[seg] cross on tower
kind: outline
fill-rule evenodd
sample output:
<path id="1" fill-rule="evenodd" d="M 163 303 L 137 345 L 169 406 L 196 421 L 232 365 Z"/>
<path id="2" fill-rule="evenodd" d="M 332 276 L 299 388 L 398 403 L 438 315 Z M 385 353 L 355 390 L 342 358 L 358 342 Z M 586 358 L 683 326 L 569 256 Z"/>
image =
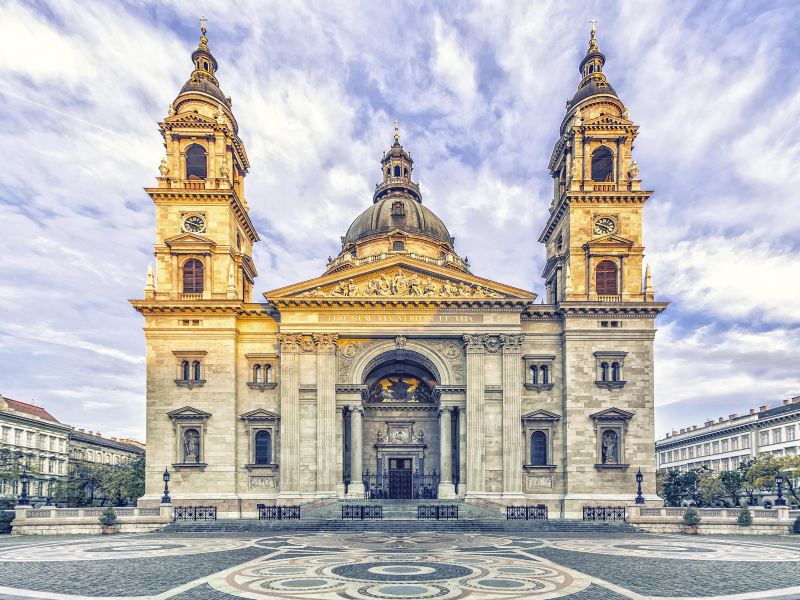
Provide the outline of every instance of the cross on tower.
<path id="1" fill-rule="evenodd" d="M 599 21 L 596 19 L 592 19 L 588 22 L 592 23 L 592 32 L 593 34 L 596 30 L 596 23 Z"/>
<path id="2" fill-rule="evenodd" d="M 206 29 L 205 25 L 207 21 L 207 19 L 203 16 L 202 15 L 200 19 L 201 25 L 201 31 L 205 33 Z"/>
<path id="3" fill-rule="evenodd" d="M 395 133 L 394 137 L 396 142 L 399 142 L 399 121 L 395 119 L 394 124 Z"/>

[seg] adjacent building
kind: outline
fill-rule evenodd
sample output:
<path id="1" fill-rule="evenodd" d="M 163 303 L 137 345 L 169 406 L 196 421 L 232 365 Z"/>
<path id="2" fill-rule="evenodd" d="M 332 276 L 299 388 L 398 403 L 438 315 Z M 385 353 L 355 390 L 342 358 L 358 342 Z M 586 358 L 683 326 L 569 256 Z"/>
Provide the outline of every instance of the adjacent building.
<path id="1" fill-rule="evenodd" d="M 704 467 L 717 471 L 735 470 L 739 464 L 763 454 L 771 454 L 779 456 L 794 456 L 798 454 L 800 445 L 800 395 L 784 401 L 782 405 L 771 409 L 764 405 L 743 415 L 733 414 L 713 420 L 706 421 L 703 426 L 694 426 L 674 431 L 656 442 L 658 469 L 663 472 L 674 470 L 684 471 Z"/>
<path id="2" fill-rule="evenodd" d="M 40 406 L 7 398 L 0 395 L 0 499 L 14 499 L 20 494 L 19 467 L 24 464 L 28 467 L 30 481 L 28 493 L 33 500 L 44 500 L 55 487 L 58 482 L 66 478 L 68 471 L 70 426 L 60 422 L 45 409 Z"/>
<path id="3" fill-rule="evenodd" d="M 15 501 L 21 492 L 19 477 L 21 469 L 26 466 L 30 480 L 28 494 L 33 502 L 43 502 L 54 493 L 56 485 L 67 478 L 71 467 L 80 461 L 116 465 L 145 454 L 145 446 L 134 440 L 106 438 L 97 433 L 74 430 L 72 426 L 60 422 L 43 407 L 0 396 L 0 500 Z"/>
<path id="4" fill-rule="evenodd" d="M 147 354 L 147 479 L 141 506 L 159 504 L 164 466 L 169 466 L 171 495 L 176 503 L 214 505 L 224 517 L 253 513 L 258 503 L 301 503 L 316 498 L 376 495 L 387 500 L 431 496 L 549 505 L 552 515 L 580 517 L 583 505 L 616 505 L 633 499 L 637 469 L 643 472 L 646 499 L 655 502 L 653 347 L 655 319 L 667 306 L 656 301 L 649 270 L 644 268 L 643 209 L 652 192 L 643 190 L 632 149 L 639 130 L 603 72 L 605 56 L 599 51 L 594 29 L 579 68 L 579 85 L 554 133 L 557 139 L 547 167 L 553 179 L 553 198 L 542 204 L 546 224 L 539 237 L 547 257 L 542 275 L 547 292 L 542 304 L 534 293 L 474 274 L 444 222 L 425 203 L 414 174 L 415 162 L 401 143 L 397 127 L 390 148 L 377 160 L 378 184 L 342 238 L 341 251 L 321 268 L 321 276 L 252 297 L 257 274 L 252 249 L 259 239 L 245 196 L 244 181 L 250 164 L 229 97 L 221 89 L 204 26 L 199 44 L 192 55 L 193 71 L 159 124 L 166 150 L 154 187 L 146 188 L 155 206 L 155 270 L 149 269 L 143 298 L 131 302 L 144 319 Z M 292 201 L 286 198 L 263 198 L 265 204 Z M 517 248 L 521 261 L 532 248 Z"/>

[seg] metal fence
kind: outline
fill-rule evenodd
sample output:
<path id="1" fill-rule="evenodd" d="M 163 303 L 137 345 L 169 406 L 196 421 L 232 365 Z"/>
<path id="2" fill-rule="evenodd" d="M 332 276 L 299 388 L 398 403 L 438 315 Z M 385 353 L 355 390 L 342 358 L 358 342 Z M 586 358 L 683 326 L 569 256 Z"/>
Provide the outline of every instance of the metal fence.
<path id="1" fill-rule="evenodd" d="M 261 504 L 258 505 L 259 520 L 300 520 L 300 506 L 268 506 Z"/>
<path id="2" fill-rule="evenodd" d="M 410 478 L 410 489 L 398 496 L 398 490 L 392 490 L 390 483 L 390 476 L 387 471 L 380 475 L 366 473 L 362 477 L 364 488 L 364 499 L 437 499 L 438 495 L 438 486 L 440 482 L 440 476 L 436 473 L 429 475 L 412 474 Z"/>
<path id="3" fill-rule="evenodd" d="M 537 505 L 535 506 L 507 506 L 507 520 L 549 520 L 548 508 L 544 505 Z"/>
<path id="4" fill-rule="evenodd" d="M 624 506 L 583 506 L 583 521 L 603 521 L 607 522 L 622 521 L 626 521 L 626 510 Z"/>
<path id="5" fill-rule="evenodd" d="M 348 520 L 382 519 L 383 515 L 382 506 L 360 505 L 342 505 L 341 510 L 341 520 Z"/>
<path id="6" fill-rule="evenodd" d="M 420 520 L 425 519 L 448 520 L 458 520 L 458 505 L 419 505 L 417 508 L 417 519 Z"/>
<path id="7" fill-rule="evenodd" d="M 217 521 L 217 508 L 214 506 L 174 506 L 174 521 Z"/>

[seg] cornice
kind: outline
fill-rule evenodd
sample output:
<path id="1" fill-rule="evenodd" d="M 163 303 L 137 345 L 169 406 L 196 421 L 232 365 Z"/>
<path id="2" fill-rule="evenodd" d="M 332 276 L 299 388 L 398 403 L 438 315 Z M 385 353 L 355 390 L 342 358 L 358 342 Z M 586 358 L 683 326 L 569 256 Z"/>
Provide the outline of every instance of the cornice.
<path id="1" fill-rule="evenodd" d="M 491 299 L 457 298 L 447 299 L 407 298 L 398 299 L 379 297 L 360 298 L 344 297 L 327 298 L 323 297 L 304 297 L 302 298 L 278 298 L 270 300 L 271 304 L 278 310 L 288 309 L 319 308 L 331 310 L 340 310 L 348 308 L 361 309 L 391 308 L 436 309 L 446 308 L 451 309 L 490 308 L 497 311 L 508 312 L 518 312 L 522 309 L 533 304 L 534 300 L 513 298 Z"/>
<path id="2" fill-rule="evenodd" d="M 557 306 L 558 313 L 563 317 L 579 318 L 584 317 L 607 316 L 618 316 L 622 317 L 629 316 L 641 317 L 643 316 L 655 318 L 669 306 L 669 302 L 628 302 L 610 303 L 595 301 L 570 301 L 568 302 L 560 302 Z"/>
<path id="3" fill-rule="evenodd" d="M 239 301 L 204 300 L 192 301 L 150 300 L 129 300 L 134 309 L 144 315 L 177 314 L 227 314 L 234 315 L 244 318 L 258 318 L 271 317 L 268 308 L 262 305 L 243 304 Z"/>

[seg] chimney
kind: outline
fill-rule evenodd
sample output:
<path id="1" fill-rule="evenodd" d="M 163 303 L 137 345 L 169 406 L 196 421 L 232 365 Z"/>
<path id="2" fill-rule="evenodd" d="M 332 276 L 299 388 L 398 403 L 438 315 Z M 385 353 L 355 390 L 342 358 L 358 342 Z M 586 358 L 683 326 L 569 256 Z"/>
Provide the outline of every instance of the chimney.
<path id="1" fill-rule="evenodd" d="M 720 416 L 722 417 L 719 417 L 718 422 L 720 423 L 724 422 L 724 417 Z"/>
<path id="2" fill-rule="evenodd" d="M 713 425 L 714 421 L 712 420 L 707 420 L 704 424 L 704 426 L 708 426 Z"/>
<path id="3" fill-rule="evenodd" d="M 783 406 L 789 405 L 791 401 L 790 399 L 784 399 L 783 402 Z"/>
<path id="4" fill-rule="evenodd" d="M 686 429 L 685 428 L 681 428 L 683 429 L 680 429 L 680 433 L 682 434 L 686 433 Z"/>
<path id="5" fill-rule="evenodd" d="M 672 437 L 671 436 L 671 433 L 667 432 L 665 437 L 668 438 Z"/>
<path id="6" fill-rule="evenodd" d="M 113 436 L 112 435 L 111 440 L 116 441 L 117 441 L 117 438 Z"/>
<path id="7" fill-rule="evenodd" d="M 750 415 L 752 415 L 756 413 L 756 410 L 754 409 L 750 409 Z"/>
<path id="8" fill-rule="evenodd" d="M 79 428 L 78 431 L 80 432 L 84 432 L 86 431 L 82 428 Z"/>
<path id="9" fill-rule="evenodd" d="M 800 403 L 800 396 L 794 396 L 791 401 L 793 404 L 796 403 Z"/>
<path id="10" fill-rule="evenodd" d="M 697 425 L 693 425 L 692 428 L 692 430 L 697 430 L 698 428 L 698 426 Z"/>
<path id="11" fill-rule="evenodd" d="M 673 436 L 678 435 L 678 431 L 673 429 L 672 434 Z"/>
<path id="12" fill-rule="evenodd" d="M 768 405 L 764 405 L 759 407 L 759 411 L 761 411 L 762 412 L 767 410 L 768 409 Z"/>
<path id="13" fill-rule="evenodd" d="M 728 418 L 731 420 L 732 420 L 738 417 L 737 413 L 732 413 L 734 414 L 730 414 Z"/>
<path id="14" fill-rule="evenodd" d="M 89 430 L 88 432 L 89 434 L 94 435 L 93 431 Z"/>

